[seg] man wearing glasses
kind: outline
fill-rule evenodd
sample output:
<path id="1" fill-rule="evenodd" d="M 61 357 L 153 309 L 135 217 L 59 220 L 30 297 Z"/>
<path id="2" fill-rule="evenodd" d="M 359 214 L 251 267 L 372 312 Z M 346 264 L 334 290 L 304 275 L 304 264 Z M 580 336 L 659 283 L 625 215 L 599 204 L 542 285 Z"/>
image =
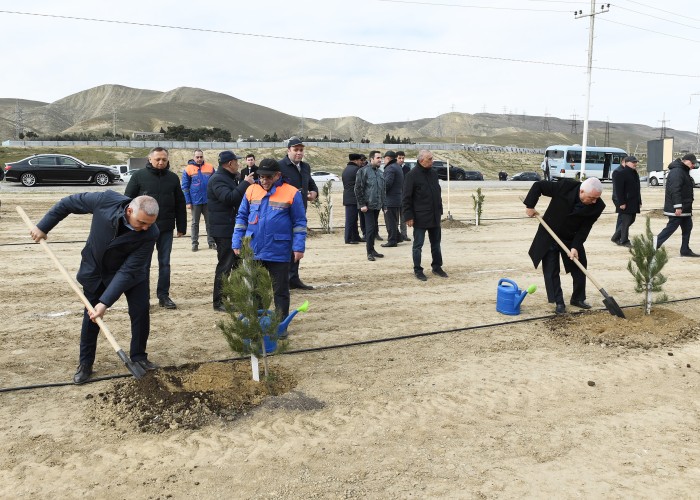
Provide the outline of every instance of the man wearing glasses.
<path id="1" fill-rule="evenodd" d="M 232 241 L 234 255 L 240 255 L 243 237 L 249 237 L 255 260 L 259 260 L 268 271 L 272 279 L 275 308 L 282 320 L 289 315 L 290 299 L 290 255 L 293 255 L 294 262 L 298 263 L 304 256 L 307 227 L 306 211 L 303 203 L 301 191 L 286 181 L 282 176 L 278 162 L 270 157 L 262 160 L 258 168 L 259 180 L 247 188 L 245 195 L 238 210 Z"/>

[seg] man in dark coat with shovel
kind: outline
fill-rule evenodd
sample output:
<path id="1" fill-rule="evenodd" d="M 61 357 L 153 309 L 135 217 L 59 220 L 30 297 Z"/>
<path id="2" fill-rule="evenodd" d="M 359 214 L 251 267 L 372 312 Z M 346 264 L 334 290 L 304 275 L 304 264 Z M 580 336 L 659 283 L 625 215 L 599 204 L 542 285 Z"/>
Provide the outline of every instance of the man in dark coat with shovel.
<path id="1" fill-rule="evenodd" d="M 52 207 L 42 219 L 30 232 L 32 239 L 37 242 L 47 237 L 47 233 L 70 214 L 92 214 L 91 229 L 85 246 L 81 253 L 82 259 L 76 280 L 83 286 L 84 295 L 94 307 L 94 313 L 85 309 L 81 333 L 79 367 L 73 378 L 75 384 L 85 383 L 91 375 L 95 356 L 99 327 L 95 322 L 124 294 L 127 300 L 132 332 L 130 351 L 131 360 L 145 370 L 154 370 L 158 366 L 147 359 L 146 347 L 150 327 L 149 304 L 149 263 L 160 232 L 155 224 L 159 211 L 158 203 L 151 196 L 142 196 L 132 199 L 109 190 L 104 192 L 82 193 L 65 197 Z"/>
<path id="2" fill-rule="evenodd" d="M 524 201 L 527 217 L 535 217 L 535 207 L 541 195 L 552 197 L 543 218 L 553 231 L 571 251 L 570 258 L 541 224 L 528 252 L 536 268 L 541 263 L 549 303 L 556 303 L 555 313 L 561 314 L 566 312 L 561 285 L 559 256 L 562 256 L 566 272 L 571 273 L 573 281 L 573 291 L 569 304 L 584 309 L 592 308 L 586 301 L 586 275 L 570 260 L 577 259 L 586 268 L 587 262 L 584 244 L 593 226 L 605 208 L 605 204 L 600 197 L 602 193 L 602 184 L 597 178 L 588 178 L 583 183 L 570 180 L 556 182 L 548 181 L 539 181 L 534 183 Z"/>

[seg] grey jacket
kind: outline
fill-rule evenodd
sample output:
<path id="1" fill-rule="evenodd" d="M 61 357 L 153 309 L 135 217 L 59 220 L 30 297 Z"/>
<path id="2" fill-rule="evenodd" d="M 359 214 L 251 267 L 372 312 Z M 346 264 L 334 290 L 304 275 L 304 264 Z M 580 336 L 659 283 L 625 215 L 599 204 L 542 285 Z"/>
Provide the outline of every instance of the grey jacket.
<path id="1" fill-rule="evenodd" d="M 386 192 L 385 181 L 383 173 L 377 168 L 367 165 L 359 170 L 356 177 L 355 190 L 355 194 L 357 198 L 357 203 L 358 209 L 366 206 L 370 209 L 375 210 L 380 210 L 386 207 Z"/>

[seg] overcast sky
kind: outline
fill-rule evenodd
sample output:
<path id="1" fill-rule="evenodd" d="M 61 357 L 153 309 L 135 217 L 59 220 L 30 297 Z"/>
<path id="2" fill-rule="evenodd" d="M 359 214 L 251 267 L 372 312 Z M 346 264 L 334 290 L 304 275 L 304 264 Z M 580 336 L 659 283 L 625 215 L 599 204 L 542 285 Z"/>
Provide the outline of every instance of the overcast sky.
<path id="1" fill-rule="evenodd" d="M 452 111 L 508 113 L 583 119 L 586 107 L 589 17 L 574 19 L 574 10 L 590 11 L 590 1 L 550 0 L 443 0 L 439 1 L 333 0 L 136 1 L 98 2 L 93 0 L 0 2 L 3 74 L 0 78 L 0 97 L 51 101 L 106 83 L 162 91 L 188 86 L 220 92 L 293 115 L 318 118 L 355 115 L 375 123 L 432 117 Z M 595 17 L 590 119 L 661 126 L 696 132 L 700 108 L 700 10 L 696 0 L 668 0 L 664 2 L 617 0 L 608 11 Z M 119 21 L 114 23 L 14 14 L 7 11 Z"/>

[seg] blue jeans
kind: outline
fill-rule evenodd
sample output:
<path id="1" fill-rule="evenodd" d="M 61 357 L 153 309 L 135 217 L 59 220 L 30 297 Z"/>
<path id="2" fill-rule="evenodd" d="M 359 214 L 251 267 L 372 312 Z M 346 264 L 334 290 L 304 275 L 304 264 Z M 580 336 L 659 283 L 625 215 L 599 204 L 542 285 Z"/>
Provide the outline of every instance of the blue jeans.
<path id="1" fill-rule="evenodd" d="M 441 238 L 441 226 L 427 228 L 413 228 L 413 242 L 412 249 L 414 268 L 414 272 L 422 272 L 421 261 L 422 247 L 424 243 L 426 231 L 428 233 L 431 249 L 432 261 L 431 265 L 432 269 L 437 269 L 442 267 L 443 263 L 440 246 Z"/>
<path id="2" fill-rule="evenodd" d="M 158 256 L 158 279 L 156 291 L 157 298 L 161 299 L 169 296 L 170 282 L 170 259 L 173 241 L 173 230 L 161 232 L 156 243 L 156 249 Z M 151 265 L 152 257 L 149 259 L 148 268 L 150 271 Z"/>

